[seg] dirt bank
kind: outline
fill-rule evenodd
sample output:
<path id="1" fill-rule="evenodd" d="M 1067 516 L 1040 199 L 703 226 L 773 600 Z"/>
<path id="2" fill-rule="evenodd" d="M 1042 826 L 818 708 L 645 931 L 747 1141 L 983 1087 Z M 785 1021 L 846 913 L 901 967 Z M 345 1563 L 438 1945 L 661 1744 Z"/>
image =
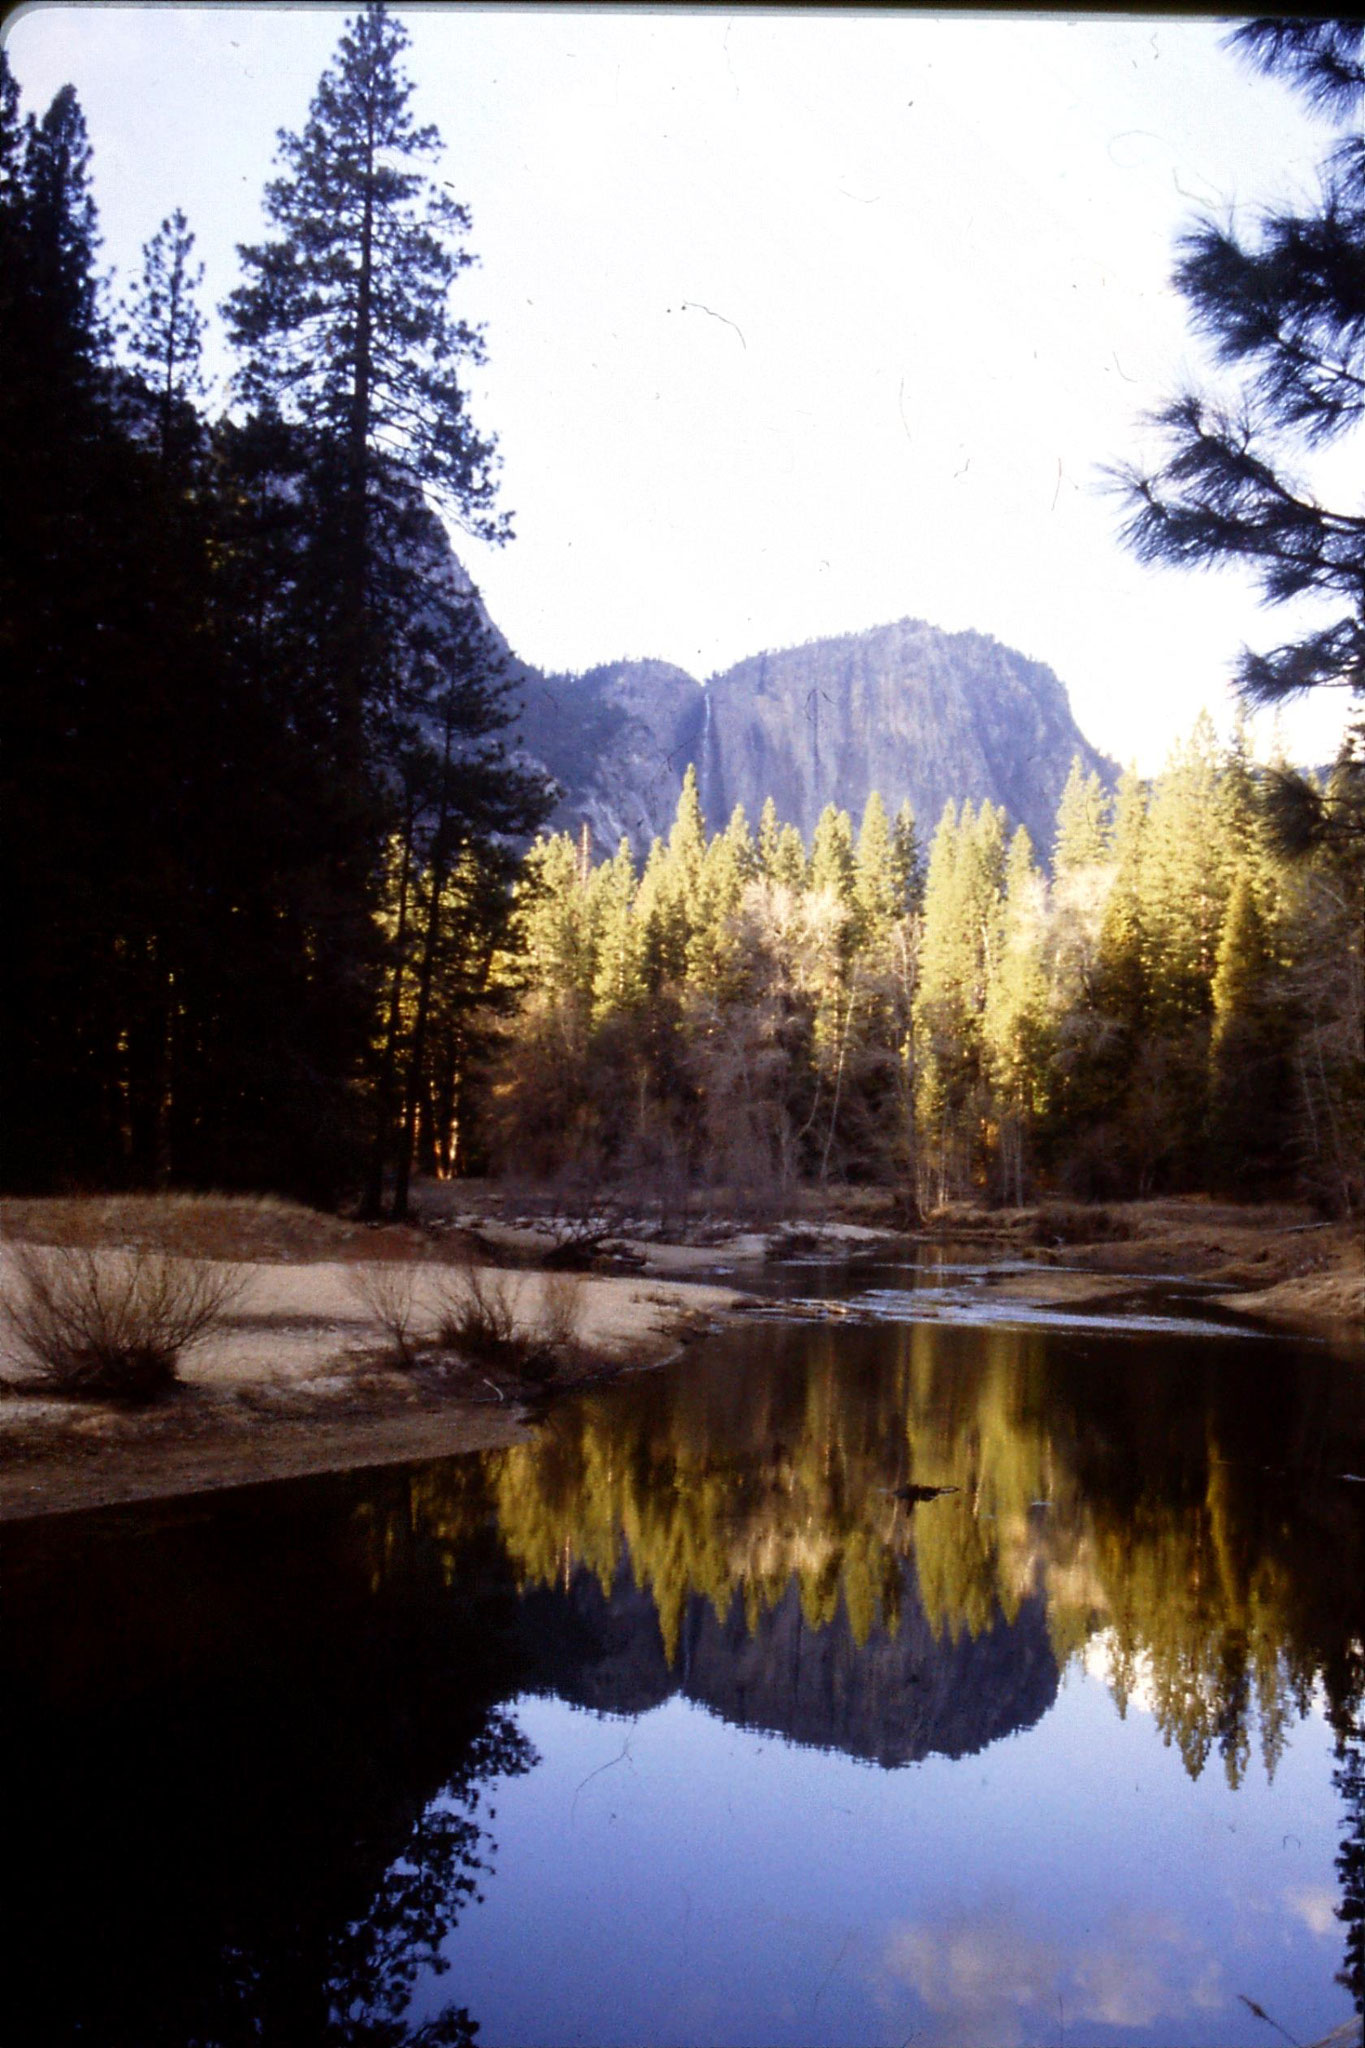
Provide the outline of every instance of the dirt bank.
<path id="1" fill-rule="evenodd" d="M 1301 1325 L 1365 1325 L 1365 1238 L 1359 1221 L 1325 1222 L 1306 1207 L 1291 1204 L 1237 1205 L 1186 1197 L 1097 1205 L 1045 1204 L 1019 1211 L 992 1211 L 961 1206 L 944 1210 L 932 1221 L 937 1233 L 1003 1247 L 1046 1263 L 1123 1277 L 1196 1278 L 1220 1289 L 1212 1298 L 1221 1305 L 1268 1320 Z"/>

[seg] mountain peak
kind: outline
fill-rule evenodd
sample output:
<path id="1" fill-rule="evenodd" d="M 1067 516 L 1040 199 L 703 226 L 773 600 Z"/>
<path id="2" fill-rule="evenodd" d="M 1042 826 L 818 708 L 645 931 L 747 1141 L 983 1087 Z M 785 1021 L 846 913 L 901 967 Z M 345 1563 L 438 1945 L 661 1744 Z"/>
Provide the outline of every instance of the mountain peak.
<path id="1" fill-rule="evenodd" d="M 709 827 L 718 830 L 738 802 L 754 820 L 770 794 L 781 818 L 809 837 L 821 810 L 831 801 L 857 818 L 874 788 L 893 812 L 908 798 L 926 834 L 948 801 L 1003 804 L 1013 824 L 1025 824 L 1040 851 L 1050 846 L 1055 810 L 1074 755 L 1112 784 L 1116 767 L 1093 748 L 1074 722 L 1065 688 L 1050 668 L 975 630 L 948 632 L 909 617 L 865 630 L 753 655 L 701 682 L 663 661 L 615 661 L 582 674 L 527 680 L 525 740 L 566 791 L 553 823 L 574 831 L 586 820 L 601 852 L 612 850 L 623 833 L 641 855 L 652 837 L 668 830 L 688 762 L 695 762 Z"/>

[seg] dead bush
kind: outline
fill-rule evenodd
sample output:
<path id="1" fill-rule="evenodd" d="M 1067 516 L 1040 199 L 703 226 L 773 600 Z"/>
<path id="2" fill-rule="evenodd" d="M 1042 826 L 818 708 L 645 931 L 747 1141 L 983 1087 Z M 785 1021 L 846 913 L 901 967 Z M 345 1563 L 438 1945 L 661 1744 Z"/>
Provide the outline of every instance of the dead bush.
<path id="1" fill-rule="evenodd" d="M 406 1262 L 368 1262 L 351 1268 L 346 1277 L 347 1289 L 385 1333 L 395 1361 L 405 1368 L 413 1363 L 417 1346 L 416 1266 Z"/>
<path id="2" fill-rule="evenodd" d="M 438 1309 L 437 1343 L 457 1353 L 468 1362 L 504 1372 L 523 1381 L 542 1382 L 551 1378 L 556 1361 L 552 1345 L 520 1323 L 513 1304 L 515 1281 L 511 1273 L 467 1263 L 444 1269 L 437 1291 Z M 572 1276 L 550 1275 L 547 1281 Z"/>
<path id="3" fill-rule="evenodd" d="M 484 1358 L 513 1346 L 520 1334 L 512 1299 L 512 1279 L 509 1273 L 465 1262 L 442 1269 L 437 1285 L 437 1341 L 444 1347 Z"/>
<path id="4" fill-rule="evenodd" d="M 246 1276 L 233 1266 L 140 1248 L 98 1252 L 88 1247 L 41 1247 L 25 1243 L 10 1251 L 16 1281 L 0 1305 L 4 1330 L 47 1385 L 65 1395 L 148 1401 L 175 1383 L 180 1356 L 211 1333 L 244 1288 Z"/>
<path id="5" fill-rule="evenodd" d="M 545 1271 L 540 1277 L 541 1326 L 545 1345 L 558 1357 L 570 1353 L 575 1347 L 583 1309 L 583 1279 L 581 1273 L 559 1270 Z"/>

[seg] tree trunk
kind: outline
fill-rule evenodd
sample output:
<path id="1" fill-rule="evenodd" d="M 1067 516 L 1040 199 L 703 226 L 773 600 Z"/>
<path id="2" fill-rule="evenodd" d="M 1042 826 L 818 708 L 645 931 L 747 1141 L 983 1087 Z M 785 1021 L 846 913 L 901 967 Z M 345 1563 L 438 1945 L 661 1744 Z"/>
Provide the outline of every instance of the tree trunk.
<path id="1" fill-rule="evenodd" d="M 377 1220 L 383 1213 L 383 1183 L 391 1142 L 393 1088 L 397 1058 L 397 1043 L 401 1025 L 401 1000 L 406 967 L 406 938 L 413 851 L 414 799 L 410 789 L 405 821 L 394 966 L 379 1070 L 375 1087 L 375 1135 L 360 1214 L 367 1220 Z"/>
<path id="2" fill-rule="evenodd" d="M 415 1147 L 436 956 L 439 942 L 440 900 L 447 875 L 441 832 L 438 837 L 432 860 L 429 904 L 419 970 L 416 1013 L 409 1052 L 403 1123 L 396 1160 L 392 1214 L 395 1221 L 407 1220 L 411 1169 Z"/>

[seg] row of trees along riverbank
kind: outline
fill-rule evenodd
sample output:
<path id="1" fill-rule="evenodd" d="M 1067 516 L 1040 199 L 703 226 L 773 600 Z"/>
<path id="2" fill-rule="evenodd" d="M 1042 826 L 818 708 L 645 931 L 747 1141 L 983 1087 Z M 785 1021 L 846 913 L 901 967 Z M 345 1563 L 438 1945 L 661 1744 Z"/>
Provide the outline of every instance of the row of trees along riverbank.
<path id="1" fill-rule="evenodd" d="M 230 413 L 206 418 L 194 235 L 176 212 L 146 247 L 143 273 L 117 306 L 100 274 L 89 142 L 75 91 L 64 87 L 41 118 L 22 115 L 15 82 L 0 52 L 0 431 L 8 474 L 0 503 L 0 613 L 4 660 L 3 847 L 7 915 L 2 1082 L 8 1184 L 275 1186 L 326 1198 L 366 1178 L 373 1204 L 387 1167 L 407 1162 L 419 1092 L 460 1089 L 469 1015 L 507 905 L 518 853 L 547 810 L 544 777 L 520 769 L 504 744 L 515 712 L 481 611 L 450 550 L 443 518 L 498 539 L 493 444 L 473 427 L 460 378 L 482 355 L 481 335 L 449 311 L 469 218 L 427 173 L 441 142 L 411 117 L 402 27 L 373 6 L 348 25 L 300 134 L 283 136 L 265 199 L 268 239 L 241 252 L 242 282 L 221 310 L 237 363 Z"/>
<path id="2" fill-rule="evenodd" d="M 1291 862 L 1276 853 L 1256 770 L 1239 741 L 1222 749 L 1205 718 L 1152 783 L 1127 774 L 1113 799 L 1075 764 L 1060 804 L 1049 878 L 1028 838 L 989 802 L 945 809 L 923 862 L 908 809 L 892 824 L 874 792 L 859 824 L 828 806 L 808 847 L 766 807 L 755 836 L 741 810 L 709 839 L 690 771 L 672 828 L 637 875 L 627 846 L 596 866 L 567 834 L 536 842 L 518 886 L 517 952 L 499 965 L 524 991 L 488 1072 L 487 1126 L 501 1166 L 634 1184 L 644 1192 L 709 1182 L 770 1206 L 800 1179 L 861 1179 L 909 1187 L 920 1207 L 976 1193 L 1020 1202 L 1044 1182 L 1088 1198 L 1206 1187 L 1247 1196 L 1298 1189 L 1337 1209 L 1359 1206 L 1365 1142 L 1365 969 L 1360 846 L 1336 841 Z"/>

